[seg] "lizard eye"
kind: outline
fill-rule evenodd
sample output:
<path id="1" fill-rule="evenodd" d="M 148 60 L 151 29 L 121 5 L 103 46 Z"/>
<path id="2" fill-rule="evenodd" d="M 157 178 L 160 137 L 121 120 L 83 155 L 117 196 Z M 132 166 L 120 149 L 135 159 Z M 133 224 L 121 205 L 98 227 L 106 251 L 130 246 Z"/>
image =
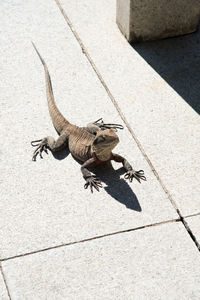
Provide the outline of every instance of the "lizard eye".
<path id="1" fill-rule="evenodd" d="M 100 136 L 96 138 L 93 143 L 95 145 L 100 143 L 106 140 L 105 139 L 103 136 Z"/>

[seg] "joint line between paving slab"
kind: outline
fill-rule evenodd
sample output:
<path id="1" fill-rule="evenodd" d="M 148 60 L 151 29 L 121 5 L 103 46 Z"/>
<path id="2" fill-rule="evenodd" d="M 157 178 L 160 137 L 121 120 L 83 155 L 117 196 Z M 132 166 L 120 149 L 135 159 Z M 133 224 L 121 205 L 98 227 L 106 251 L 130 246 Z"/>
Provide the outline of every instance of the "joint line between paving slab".
<path id="1" fill-rule="evenodd" d="M 189 215 L 183 217 L 185 218 L 183 219 L 191 217 L 198 216 L 200 215 L 200 213 L 196 213 L 194 214 Z"/>
<path id="2" fill-rule="evenodd" d="M 85 239 L 77 241 L 67 243 L 50 247 L 34 251 L 10 257 L 0 259 L 0 262 L 2 262 L 18 258 L 22 257 L 39 253 L 59 248 L 83 243 L 88 242 L 99 239 L 124 233 L 131 232 L 147 228 L 166 224 L 168 223 L 181 222 L 181 219 L 177 218 L 179 219 L 174 219 L 146 225 L 124 230 L 119 231 L 105 234 L 106 235 L 101 235 Z"/>
<path id="3" fill-rule="evenodd" d="M 129 131 L 136 143 L 141 152 L 149 165 L 152 171 L 156 177 L 162 187 L 164 191 L 167 195 L 172 205 L 175 209 L 180 218 L 188 233 L 192 239 L 199 250 L 200 250 L 200 247 L 195 237 L 189 227 L 184 220 L 175 202 L 159 176 L 151 161 L 148 157 L 143 148 L 141 144 L 136 136 L 133 131 L 127 120 L 121 110 L 117 102 L 112 94 L 109 89 L 99 71 L 97 67 L 89 54 L 82 41 L 78 34 L 74 28 L 73 25 L 62 7 L 59 1 L 60 0 L 55 0 L 56 3 L 72 32 L 79 44 L 82 49 L 82 51 L 86 56 L 88 60 L 100 81 L 118 112 L 121 118 L 124 122 Z"/>
<path id="4" fill-rule="evenodd" d="M 200 213 L 197 213 L 189 215 L 183 217 L 183 221 L 184 225 L 186 228 L 191 237 L 199 250 L 200 252 L 200 244 L 197 240 L 195 236 L 192 232 L 186 220 L 188 218 L 199 216 L 200 216 Z"/>
<path id="5" fill-rule="evenodd" d="M 182 221 L 184 225 L 190 236 L 194 242 L 200 252 L 200 245 L 197 240 L 195 236 L 192 232 L 188 224 L 184 218 L 183 217 Z"/>
<path id="6" fill-rule="evenodd" d="M 4 283 L 6 287 L 7 293 L 10 300 L 11 300 L 10 292 L 9 291 L 5 276 L 1 265 L 0 263 L 0 269 L 3 279 Z"/>

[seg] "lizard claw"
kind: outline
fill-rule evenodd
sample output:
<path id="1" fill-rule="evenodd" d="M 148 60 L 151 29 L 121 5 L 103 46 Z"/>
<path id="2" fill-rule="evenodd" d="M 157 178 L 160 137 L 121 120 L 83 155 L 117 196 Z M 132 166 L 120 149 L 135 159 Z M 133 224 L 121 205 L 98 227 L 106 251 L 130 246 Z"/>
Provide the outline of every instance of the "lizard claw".
<path id="1" fill-rule="evenodd" d="M 93 188 L 95 188 L 98 192 L 100 187 L 101 188 L 102 187 L 102 183 L 101 183 L 100 179 L 97 178 L 93 176 L 89 176 L 91 177 L 86 178 L 86 182 L 84 186 L 85 189 L 89 188 L 87 187 L 90 186 L 91 191 L 93 194 Z"/>
<path id="2" fill-rule="evenodd" d="M 35 147 L 39 146 L 41 141 L 43 140 L 41 139 L 39 140 L 31 141 L 31 145 L 34 147 Z"/>
<path id="3" fill-rule="evenodd" d="M 36 161 L 36 158 L 39 153 L 41 159 L 43 158 L 42 153 L 43 151 L 48 154 L 47 148 L 48 149 L 47 139 L 45 137 L 44 139 L 36 140 L 31 142 L 31 144 L 33 147 L 37 147 L 34 152 L 32 157 L 32 161 Z"/>
<path id="4" fill-rule="evenodd" d="M 121 130 L 125 128 L 123 126 L 119 124 L 105 123 L 104 122 L 102 118 L 99 119 L 93 123 L 96 125 L 101 129 L 103 130 L 108 129 L 114 129 L 117 133 L 117 129 L 121 129 Z"/>
<path id="5" fill-rule="evenodd" d="M 134 177 L 140 184 L 142 182 L 139 180 L 143 180 L 146 181 L 146 177 L 144 175 L 144 171 L 142 170 L 137 171 L 131 170 L 127 172 L 124 177 L 125 179 L 129 179 L 129 180 L 131 183 Z"/>

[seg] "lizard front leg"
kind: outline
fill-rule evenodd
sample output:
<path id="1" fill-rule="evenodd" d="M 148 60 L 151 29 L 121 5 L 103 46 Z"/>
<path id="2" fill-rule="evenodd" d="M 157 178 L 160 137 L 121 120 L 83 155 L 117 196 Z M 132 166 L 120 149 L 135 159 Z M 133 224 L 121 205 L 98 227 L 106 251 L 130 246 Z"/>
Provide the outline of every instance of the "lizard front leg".
<path id="1" fill-rule="evenodd" d="M 127 172 L 124 177 L 125 179 L 129 179 L 129 180 L 131 183 L 134 177 L 139 183 L 141 183 L 140 180 L 142 180 L 146 181 L 146 177 L 144 175 L 144 171 L 142 170 L 137 171 L 133 170 L 132 166 L 129 163 L 125 158 L 117 154 L 113 154 L 112 159 L 113 160 L 117 162 L 121 162 L 123 165 L 123 166 Z"/>
<path id="2" fill-rule="evenodd" d="M 84 188 L 87 189 L 89 185 L 91 191 L 93 194 L 93 188 L 94 188 L 98 191 L 100 190 L 98 189 L 102 187 L 102 183 L 101 183 L 100 179 L 99 179 L 92 175 L 90 171 L 86 168 L 92 167 L 95 163 L 95 159 L 94 158 L 90 158 L 85 162 L 84 163 L 81 167 L 81 171 L 83 175 L 83 177 L 86 181 Z"/>
<path id="3" fill-rule="evenodd" d="M 39 153 L 41 159 L 42 157 L 43 159 L 42 154 L 43 151 L 47 153 L 48 154 L 47 148 L 53 152 L 56 152 L 61 150 L 65 147 L 67 143 L 68 135 L 67 133 L 62 133 L 56 141 L 55 140 L 53 137 L 49 136 L 45 138 L 31 142 L 31 144 L 33 147 L 37 147 L 33 154 L 32 159 L 34 161 L 36 161 L 36 158 Z"/>

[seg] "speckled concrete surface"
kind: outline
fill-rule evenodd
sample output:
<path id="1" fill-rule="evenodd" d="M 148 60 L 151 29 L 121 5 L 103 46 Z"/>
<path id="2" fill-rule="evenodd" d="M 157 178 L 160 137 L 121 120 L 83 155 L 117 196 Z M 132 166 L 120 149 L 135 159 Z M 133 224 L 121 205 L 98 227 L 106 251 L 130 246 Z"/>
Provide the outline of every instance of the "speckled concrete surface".
<path id="1" fill-rule="evenodd" d="M 200 261 L 199 253 L 182 224 L 173 223 L 118 235 L 67 247 L 48 251 L 47 253 L 40 253 L 10 261 L 3 263 L 3 268 L 6 274 L 6 279 L 10 288 L 11 298 L 23 300 L 28 299 L 32 300 L 41 299 L 55 300 L 58 299 L 79 299 L 83 300 L 104 299 L 108 300 L 119 299 L 123 300 L 128 299 L 160 299 L 164 300 L 171 299 L 199 299 L 200 287 L 200 279 L 199 275 Z"/>
<path id="2" fill-rule="evenodd" d="M 172 196 L 182 214 L 187 215 L 198 213 L 200 205 L 200 187 L 199 183 L 200 171 L 200 119 L 198 113 L 200 113 L 199 71 L 200 51 L 200 31 L 194 34 L 180 38 L 175 38 L 157 42 L 153 42 L 131 47 L 120 32 L 115 23 L 115 0 L 103 0 L 97 3 L 89 0 L 83 1 L 77 6 L 71 1 L 60 0 L 64 9 L 69 16 L 74 28 L 78 33 L 100 73 L 142 146 L 169 192 Z"/>
<path id="3" fill-rule="evenodd" d="M 85 295 L 92 289 L 92 293 L 97 299 L 103 285 L 109 293 L 109 284 L 119 296 L 122 283 L 132 291 L 132 268 L 126 273 L 129 260 L 122 261 L 128 235 L 132 241 L 127 244 L 128 254 L 137 256 L 143 251 L 151 257 L 156 253 L 161 253 L 167 244 L 165 238 L 172 243 L 179 271 L 176 275 L 174 270 L 167 287 L 172 285 L 172 278 L 187 286 L 187 294 L 195 297 L 198 290 L 193 288 L 192 283 L 197 287 L 196 269 L 188 267 L 189 259 L 198 263 L 199 253 L 196 246 L 181 223 L 171 223 L 180 217 L 160 183 L 163 182 L 183 215 L 199 210 L 198 185 L 199 172 L 197 150 L 199 127 L 199 120 L 195 112 L 140 56 L 137 51 L 132 49 L 119 32 L 115 23 L 114 8 L 114 1 L 103 2 L 65 1 L 65 8 L 72 20 L 73 26 L 83 38 L 86 48 L 102 73 L 102 77 L 112 92 L 134 131 L 143 150 L 142 152 L 124 124 L 125 129 L 119 133 L 120 142 L 115 151 L 124 155 L 132 164 L 135 169 L 144 169 L 148 182 L 128 184 L 123 178 L 123 172 L 119 164 L 103 166 L 96 171 L 103 181 L 103 188 L 100 193 L 91 194 L 83 188 L 84 182 L 80 170 L 80 165 L 66 152 L 55 157 L 50 154 L 35 163 L 31 161 L 32 151 L 30 141 L 50 135 L 56 137 L 47 109 L 43 68 L 31 44 L 33 40 L 47 63 L 51 74 L 55 98 L 59 108 L 70 121 L 79 125 L 84 125 L 101 117 L 107 122 L 124 123 L 106 91 L 74 36 L 55 2 L 43 2 L 37 3 L 33 0 L 26 2 L 20 0 L 16 2 L 8 1 L 0 3 L 1 41 L 0 53 L 2 64 L 0 69 L 1 121 L 0 137 L 3 142 L 0 148 L 1 171 L 0 176 L 1 199 L 0 204 L 0 259 L 12 300 L 20 299 L 41 299 L 40 294 L 45 299 L 67 299 L 68 294 L 63 279 L 70 269 L 70 283 L 72 296 L 77 285 L 76 276 L 84 284 L 84 279 L 81 273 L 85 265 L 94 279 L 82 292 L 82 285 L 79 291 Z M 166 267 L 156 277 L 155 282 L 146 277 L 150 299 L 154 299 L 154 284 L 163 286 L 169 269 L 175 267 L 174 260 L 166 258 Z M 111 263 L 110 275 L 118 266 L 118 260 L 123 267 L 118 280 L 106 282 L 107 263 L 110 259 L 116 261 L 113 271 Z M 99 287 L 98 277 L 94 276 L 96 260 L 99 265 L 98 258 L 94 254 L 99 245 L 102 245 L 103 263 L 99 275 L 102 276 Z M 145 276 L 146 268 L 139 259 L 133 260 L 133 264 L 139 277 Z M 65 254 L 70 248 L 74 254 L 73 259 L 62 272 L 62 263 L 66 258 Z M 137 229 L 137 243 L 139 247 L 132 253 L 135 235 L 124 231 Z M 149 157 L 158 172 L 159 180 L 155 177 L 154 170 L 146 161 L 145 154 Z M 92 259 L 93 265 L 89 268 L 90 259 L 85 261 L 81 253 L 83 244 L 88 257 Z M 55 268 L 51 261 L 51 248 L 56 248 Z M 198 100 L 198 84 L 195 80 L 194 95 Z M 147 263 L 150 270 L 154 270 L 154 260 Z M 115 252 L 115 238 L 120 244 Z M 185 282 L 185 271 L 189 277 L 189 283 Z M 19 263 L 20 267 L 12 270 L 13 266 Z M 152 225 L 152 229 L 143 228 L 148 225 Z M 102 41 L 96 38 L 98 32 Z M 74 257 L 79 261 L 76 267 Z M 193 64 L 187 55 L 188 63 Z M 181 295 L 179 287 L 176 294 Z M 94 242 L 94 250 L 90 246 Z M 167 252 L 171 255 L 169 246 Z M 41 284 L 35 285 L 41 279 Z M 38 263 L 34 260 L 38 256 Z"/>
<path id="4" fill-rule="evenodd" d="M 1 155 L 1 166 L 3 171 L 1 179 L 2 200 L 0 204 L 2 215 L 0 222 L 0 241 L 1 239 L 0 256 L 3 258 L 88 238 L 113 232 L 155 223 L 179 217 L 127 130 L 119 133 L 121 142 L 116 151 L 126 156 L 136 169 L 144 169 L 148 180 L 141 185 L 134 181 L 131 186 L 123 179 L 121 171 L 115 172 L 109 165 L 104 172 L 104 167 L 100 168 L 100 175 L 104 182 L 105 189 L 98 193 L 91 195 L 90 191 L 83 188 L 84 182 L 80 170 L 80 166 L 70 155 L 63 159 L 55 159 L 51 154 L 36 162 L 31 161 L 33 149 L 30 145 L 30 141 L 52 135 L 56 137 L 56 133 L 50 120 L 45 93 L 44 73 L 43 68 L 29 40 L 34 40 L 50 69 L 55 97 L 62 112 L 71 121 L 80 125 L 84 125 L 101 117 L 108 121 L 122 123 L 117 112 L 66 24 L 55 3 L 35 5 L 33 1 L 22 7 L 20 18 L 14 19 L 11 28 L 7 31 L 1 54 L 8 67 L 1 76 L 4 87 L 2 93 L 2 104 L 4 108 L 1 119 L 2 123 L 1 137 L 4 142 Z M 35 21 L 27 32 L 25 26 L 32 14 L 37 17 Z M 115 170 L 122 167 L 118 164 L 113 164 Z M 3 17 L 8 19 L 2 10 Z"/>
<path id="5" fill-rule="evenodd" d="M 117 151 L 124 154 L 134 165 L 136 169 L 145 169 L 148 181 L 140 185 L 136 181 L 129 185 L 123 178 L 120 169 L 116 174 L 111 167 L 107 167 L 105 173 L 101 167 L 100 175 L 104 181 L 104 189 L 99 193 L 90 194 L 89 190 L 83 190 L 84 181 L 80 171 L 80 165 L 69 156 L 65 159 L 55 159 L 51 154 L 34 163 L 31 159 L 33 150 L 30 145 L 30 141 L 49 135 L 57 136 L 51 123 L 46 102 L 44 76 L 43 68 L 29 40 L 34 40 L 49 67 L 52 78 L 53 86 L 58 105 L 65 116 L 73 122 L 84 125 L 103 116 L 105 120 L 121 123 L 119 116 L 106 93 L 86 59 L 59 11 L 55 3 L 36 5 L 33 1 L 23 7 L 20 17 L 14 20 L 11 28 L 5 35 L 5 41 L 1 53 L 8 66 L 2 76 L 4 87 L 2 94 L 3 103 L 1 136 L 4 144 L 1 150 L 1 164 L 3 172 L 1 187 L 2 192 L 1 211 L 3 216 L 0 220 L 0 238 L 1 242 L 0 253 L 3 258 L 88 238 L 95 236 L 177 218 L 177 214 L 127 130 L 119 133 L 121 141 Z M 36 19 L 29 30 L 25 25 L 33 13 Z M 121 165 L 113 164 L 114 168 L 119 169 Z M 19 13 L 17 7 L 12 9 Z M 10 21 L 7 15 L 8 24 Z"/>

